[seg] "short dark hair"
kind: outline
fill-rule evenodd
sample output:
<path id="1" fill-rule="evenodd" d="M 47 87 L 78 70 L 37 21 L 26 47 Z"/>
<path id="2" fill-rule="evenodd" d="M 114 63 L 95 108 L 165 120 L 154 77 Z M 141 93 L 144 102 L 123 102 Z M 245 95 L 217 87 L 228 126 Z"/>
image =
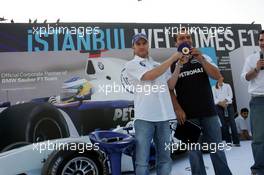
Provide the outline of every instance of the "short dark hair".
<path id="1" fill-rule="evenodd" d="M 248 108 L 242 108 L 240 111 L 241 113 L 246 112 L 248 113 L 249 112 Z"/>
<path id="2" fill-rule="evenodd" d="M 177 42 L 177 38 L 179 34 L 178 32 L 179 32 L 178 30 L 177 33 L 176 32 L 173 36 L 173 40 L 175 44 Z M 184 26 L 180 28 L 180 33 L 181 31 L 185 31 L 185 32 L 189 33 L 189 29 L 186 27 Z"/>
<path id="3" fill-rule="evenodd" d="M 259 37 L 260 39 L 260 35 L 264 34 L 264 30 L 261 30 L 259 33 Z"/>

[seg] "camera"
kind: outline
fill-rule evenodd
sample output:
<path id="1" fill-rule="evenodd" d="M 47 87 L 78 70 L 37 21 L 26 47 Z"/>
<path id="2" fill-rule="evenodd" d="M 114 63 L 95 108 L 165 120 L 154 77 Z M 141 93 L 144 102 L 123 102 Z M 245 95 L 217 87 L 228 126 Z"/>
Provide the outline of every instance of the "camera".
<path id="1" fill-rule="evenodd" d="M 177 51 L 182 53 L 183 55 L 182 59 L 179 60 L 181 64 L 184 64 L 185 60 L 184 62 L 185 59 L 190 59 L 192 58 L 191 51 L 191 46 L 187 43 L 183 42 L 185 43 L 180 44 L 177 49 Z"/>
<path id="2" fill-rule="evenodd" d="M 182 53 L 184 55 L 189 55 L 191 52 L 191 46 L 190 45 L 186 43 L 181 43 L 183 44 L 180 44 L 177 50 L 177 51 Z"/>

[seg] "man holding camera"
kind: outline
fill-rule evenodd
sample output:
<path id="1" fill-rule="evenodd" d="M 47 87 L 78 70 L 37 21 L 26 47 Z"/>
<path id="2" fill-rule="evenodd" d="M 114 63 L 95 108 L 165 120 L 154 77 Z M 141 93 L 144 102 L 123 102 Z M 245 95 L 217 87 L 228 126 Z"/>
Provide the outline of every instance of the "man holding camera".
<path id="1" fill-rule="evenodd" d="M 251 95 L 250 106 L 250 116 L 252 127 L 252 134 L 253 138 L 252 145 L 253 156 L 255 162 L 253 166 L 251 167 L 252 175 L 264 175 L 264 157 L 263 159 L 264 151 L 264 95 L 264 61 L 263 57 L 264 49 L 264 30 L 262 30 L 259 35 L 259 46 L 261 51 L 251 55 L 246 59 L 241 76 L 241 78 L 249 82 L 248 91 Z"/>
<path id="2" fill-rule="evenodd" d="M 178 49 L 184 44 L 190 45 L 190 52 L 187 56 L 188 51 L 182 50 L 186 55 L 180 61 L 175 64 L 172 64 L 171 69 L 172 73 L 180 64 L 180 71 L 175 88 L 176 96 L 173 90 L 170 91 L 174 107 L 179 124 L 184 124 L 185 120 L 187 119 L 197 124 L 202 127 L 203 137 L 208 144 L 213 145 L 217 145 L 222 142 L 221 137 L 220 126 L 219 121 L 215 107 L 211 86 L 209 80 L 209 76 L 216 80 L 220 78 L 221 76 L 220 72 L 209 56 L 204 55 L 196 48 L 192 48 L 192 39 L 188 30 L 182 29 L 175 37 L 175 42 Z M 216 148 L 216 152 L 210 152 L 210 156 L 214 167 L 215 175 L 230 175 L 232 174 L 228 166 L 224 151 Z M 206 172 L 201 150 L 195 149 L 191 149 L 189 152 L 189 158 L 191 166 L 192 175 L 206 175 Z"/>

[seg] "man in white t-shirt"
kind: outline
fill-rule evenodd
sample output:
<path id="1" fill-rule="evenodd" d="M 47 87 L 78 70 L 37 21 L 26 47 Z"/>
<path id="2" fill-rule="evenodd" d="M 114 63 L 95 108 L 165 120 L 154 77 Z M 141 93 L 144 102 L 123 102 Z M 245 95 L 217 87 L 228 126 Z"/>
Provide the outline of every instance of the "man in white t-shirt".
<path id="1" fill-rule="evenodd" d="M 262 30 L 259 35 L 259 42 L 260 52 L 250 55 L 246 60 L 242 71 L 241 78 L 249 82 L 248 91 L 251 95 L 250 106 L 250 117 L 252 128 L 252 149 L 254 160 L 254 164 L 251 169 L 253 175 L 264 175 L 264 131 L 264 93 L 264 60 L 263 56 L 264 52 L 264 30 Z"/>
<path id="2" fill-rule="evenodd" d="M 169 120 L 176 119 L 175 113 L 173 108 L 169 91 L 169 87 L 173 89 L 176 83 L 176 71 L 172 74 L 169 69 L 172 63 L 179 59 L 182 55 L 181 53 L 177 52 L 161 64 L 153 60 L 149 55 L 148 51 L 149 45 L 148 40 L 146 35 L 142 33 L 139 33 L 133 36 L 132 47 L 134 50 L 134 59 L 128 62 L 125 66 L 124 70 L 127 76 L 127 81 L 132 84 L 134 95 L 135 117 L 134 128 L 135 126 L 136 152 L 136 159 L 135 163 L 136 167 L 136 175 L 149 175 L 148 165 L 150 148 L 152 140 L 153 138 L 156 150 L 156 155 L 157 175 L 169 175 L 171 171 L 171 165 L 170 150 L 165 147 L 170 144 L 170 132 Z"/>
<path id="3" fill-rule="evenodd" d="M 243 108 L 240 110 L 240 114 L 235 120 L 237 128 L 237 130 L 241 140 L 250 140 L 251 138 L 250 120 L 248 115 L 249 111 L 247 108 Z"/>

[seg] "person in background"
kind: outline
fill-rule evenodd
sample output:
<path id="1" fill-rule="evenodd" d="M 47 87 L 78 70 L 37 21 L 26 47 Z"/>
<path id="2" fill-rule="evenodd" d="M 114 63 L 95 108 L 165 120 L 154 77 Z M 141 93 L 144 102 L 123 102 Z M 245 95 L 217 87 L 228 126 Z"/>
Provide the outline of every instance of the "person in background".
<path id="1" fill-rule="evenodd" d="M 234 108 L 232 103 L 233 95 L 232 90 L 230 85 L 226 83 L 224 83 L 224 79 L 222 76 L 216 83 L 216 85 L 212 87 L 212 91 L 214 96 L 214 101 L 216 105 L 217 112 L 221 122 L 222 126 L 222 128 L 221 126 L 223 140 L 227 141 L 226 142 L 231 144 L 233 140 L 233 146 L 240 146 L 240 143 L 236 125 L 234 118 Z M 232 138 L 229 131 L 229 130 L 229 128 L 231 128 Z"/>
<path id="2" fill-rule="evenodd" d="M 251 133 L 250 129 L 251 131 L 250 124 L 250 119 L 248 115 L 249 114 L 249 110 L 246 108 L 242 108 L 240 111 L 240 115 L 236 118 L 235 119 L 236 124 L 237 126 L 237 130 L 239 134 L 240 138 L 240 140 L 251 140 Z"/>

